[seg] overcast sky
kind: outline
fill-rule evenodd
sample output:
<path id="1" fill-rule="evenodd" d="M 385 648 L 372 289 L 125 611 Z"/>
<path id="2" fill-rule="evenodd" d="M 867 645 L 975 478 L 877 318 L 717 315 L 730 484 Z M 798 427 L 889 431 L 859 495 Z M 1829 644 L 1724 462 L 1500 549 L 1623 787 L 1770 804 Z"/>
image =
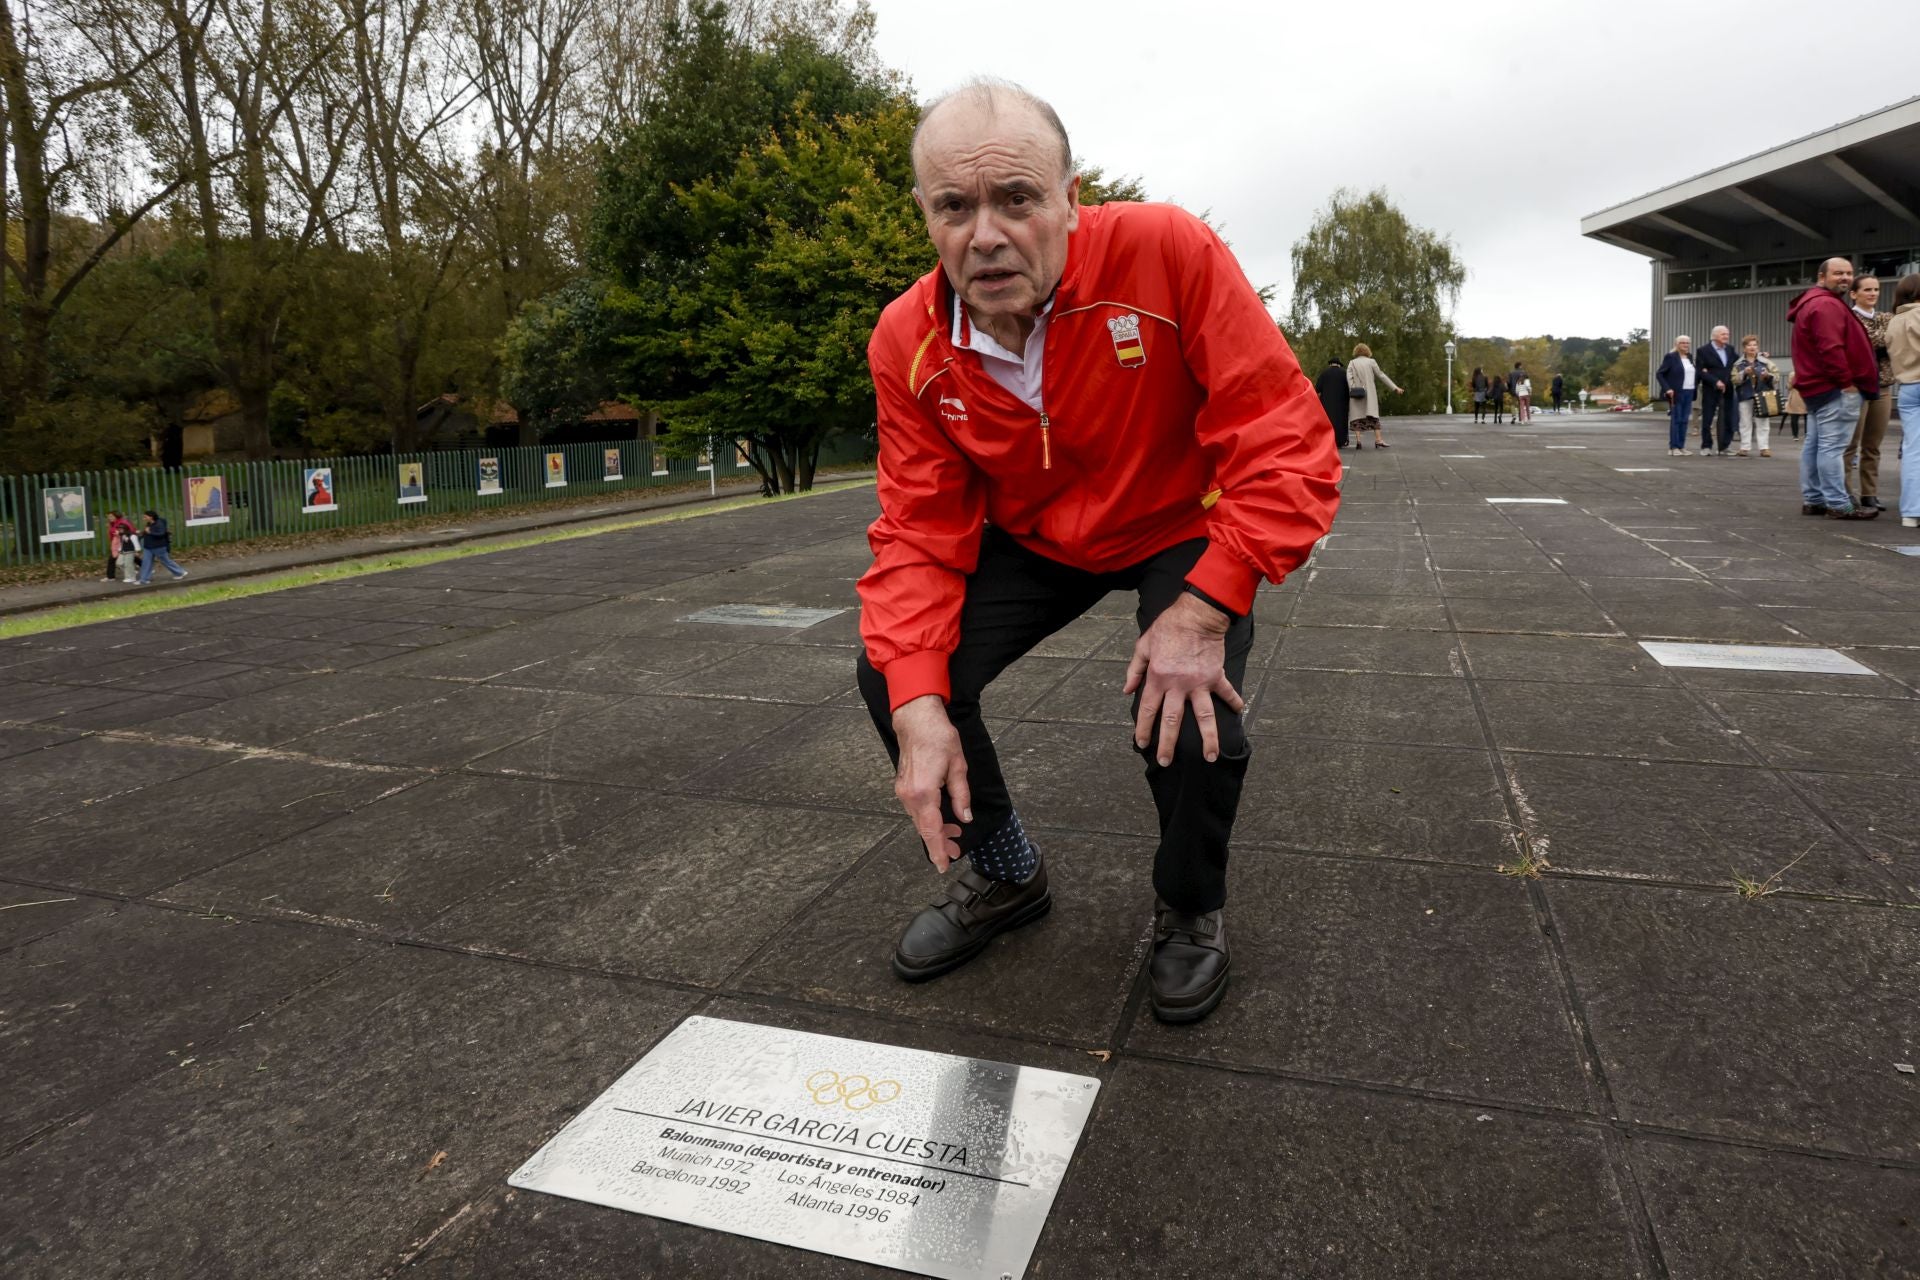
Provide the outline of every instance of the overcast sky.
<path id="1" fill-rule="evenodd" d="M 873 0 L 881 59 L 908 74 L 921 100 L 979 73 L 1018 81 L 1057 106 L 1079 156 L 1114 173 L 1139 174 L 1152 197 L 1211 212 L 1254 281 L 1279 285 L 1282 314 L 1290 282 L 1289 249 L 1336 187 L 1383 187 L 1412 221 L 1452 237 L 1470 273 L 1455 316 L 1461 335 L 1619 335 L 1648 321 L 1646 259 L 1579 236 L 1580 217 L 1920 92 L 1920 78 L 1890 75 L 1888 52 L 1920 36 L 1920 5 L 1911 0 L 1850 0 L 1837 4 L 1757 0 L 1726 6 L 1718 56 L 1709 55 L 1708 10 L 1640 0 L 1504 3 L 1495 0 L 1164 4 L 1129 0 Z M 1855 75 L 1842 51 L 1852 40 L 1872 51 Z M 1821 15 L 1845 19 L 1850 31 L 1820 31 Z"/>

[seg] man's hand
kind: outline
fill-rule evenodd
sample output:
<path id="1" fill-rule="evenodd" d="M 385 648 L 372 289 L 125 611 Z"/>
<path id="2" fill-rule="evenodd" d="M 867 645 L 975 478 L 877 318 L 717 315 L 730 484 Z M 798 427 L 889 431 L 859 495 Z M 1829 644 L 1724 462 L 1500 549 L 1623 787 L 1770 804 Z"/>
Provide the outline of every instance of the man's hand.
<path id="1" fill-rule="evenodd" d="M 1212 695 L 1216 694 L 1237 713 L 1246 705 L 1224 672 L 1225 638 L 1230 622 L 1228 616 L 1184 591 L 1172 606 L 1163 611 L 1135 645 L 1123 692 L 1142 692 L 1133 740 L 1143 750 L 1151 740 L 1155 723 L 1159 722 L 1158 764 L 1170 766 L 1184 715 L 1190 706 L 1199 726 L 1205 759 L 1211 763 L 1219 757 L 1219 741 Z"/>
<path id="2" fill-rule="evenodd" d="M 1725 393 L 1727 389 L 1727 384 L 1723 381 L 1716 381 L 1716 387 L 1719 392 Z"/>
<path id="3" fill-rule="evenodd" d="M 927 695 L 907 702 L 893 712 L 892 723 L 901 750 L 894 791 L 913 823 L 935 868 L 942 873 L 962 855 L 958 845 L 961 827 L 945 821 L 941 803 L 943 788 L 954 811 L 963 823 L 972 821 L 966 764 L 958 733 L 948 717 L 943 700 L 936 695 Z"/>
<path id="4" fill-rule="evenodd" d="M 1668 390 L 1663 394 L 1668 401 L 1673 401 L 1675 397 L 1675 392 L 1672 390 Z"/>

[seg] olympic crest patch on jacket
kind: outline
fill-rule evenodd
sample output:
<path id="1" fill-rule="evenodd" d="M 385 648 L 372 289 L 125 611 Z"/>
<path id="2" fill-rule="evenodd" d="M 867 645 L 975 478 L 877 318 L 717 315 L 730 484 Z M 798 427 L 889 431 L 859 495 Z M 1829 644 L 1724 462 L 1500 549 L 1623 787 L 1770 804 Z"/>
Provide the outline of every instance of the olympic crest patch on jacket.
<path id="1" fill-rule="evenodd" d="M 1145 364 L 1146 356 L 1142 335 L 1140 316 L 1132 313 L 1108 319 L 1106 323 L 1112 335 L 1116 356 L 1123 367 L 1136 368 Z"/>

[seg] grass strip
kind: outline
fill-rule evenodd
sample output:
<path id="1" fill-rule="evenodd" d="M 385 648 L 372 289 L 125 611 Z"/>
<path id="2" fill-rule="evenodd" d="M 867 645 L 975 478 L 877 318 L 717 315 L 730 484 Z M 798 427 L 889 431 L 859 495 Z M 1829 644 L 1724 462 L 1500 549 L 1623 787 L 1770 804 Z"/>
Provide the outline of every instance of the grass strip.
<path id="1" fill-rule="evenodd" d="M 820 486 L 808 492 L 768 498 L 756 495 L 709 506 L 673 510 L 632 518 L 446 546 L 383 554 L 329 564 L 273 572 L 230 582 L 214 582 L 152 594 L 147 592 L 0 618 L 0 640 L 281 591 L 293 588 L 480 555 L 718 514 L 838 492 L 873 482 L 867 480 Z"/>

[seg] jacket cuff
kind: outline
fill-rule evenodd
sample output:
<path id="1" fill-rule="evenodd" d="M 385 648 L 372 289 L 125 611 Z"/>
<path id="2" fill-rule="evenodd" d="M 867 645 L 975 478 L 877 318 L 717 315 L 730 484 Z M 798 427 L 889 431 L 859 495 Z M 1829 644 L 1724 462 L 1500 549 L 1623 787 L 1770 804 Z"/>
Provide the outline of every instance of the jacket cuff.
<path id="1" fill-rule="evenodd" d="M 890 712 L 910 701 L 931 694 L 939 696 L 944 701 L 950 701 L 949 654 L 934 649 L 901 655 L 881 669 L 888 686 Z"/>
<path id="2" fill-rule="evenodd" d="M 1245 616 L 1251 612 L 1255 594 L 1260 581 L 1260 574 L 1219 544 L 1210 544 L 1194 567 L 1186 576 L 1186 582 L 1238 615 Z"/>

